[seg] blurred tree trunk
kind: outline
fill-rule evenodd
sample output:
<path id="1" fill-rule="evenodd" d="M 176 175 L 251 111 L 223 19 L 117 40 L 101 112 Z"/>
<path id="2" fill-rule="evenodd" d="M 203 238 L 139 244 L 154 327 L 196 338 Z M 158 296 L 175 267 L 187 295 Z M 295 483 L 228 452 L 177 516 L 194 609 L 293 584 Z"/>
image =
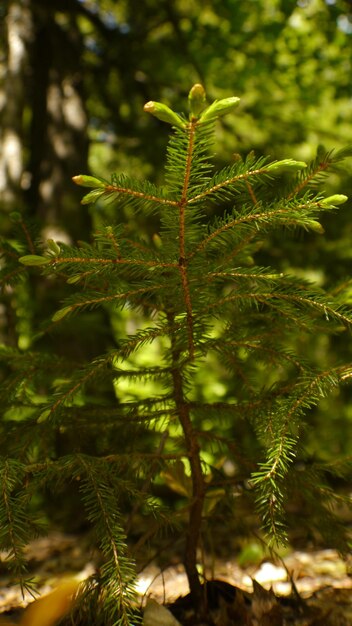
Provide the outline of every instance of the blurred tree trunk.
<path id="1" fill-rule="evenodd" d="M 89 232 L 89 221 L 80 208 L 80 194 L 71 181 L 72 176 L 83 171 L 87 171 L 88 146 L 87 127 L 87 116 L 84 103 L 80 62 L 82 56 L 83 44 L 82 37 L 75 20 L 75 16 L 69 13 L 64 16 L 63 24 L 58 23 L 51 3 L 34 1 L 33 19 L 35 35 L 32 48 L 32 70 L 31 93 L 32 122 L 30 132 L 30 143 L 31 147 L 29 165 L 33 180 L 27 194 L 33 211 L 47 224 L 69 224 L 71 233 L 74 237 L 85 238 Z"/>
<path id="2" fill-rule="evenodd" d="M 2 31 L 4 46 L 3 55 L 5 60 L 0 68 L 1 74 L 0 97 L 0 209 L 20 209 L 23 204 L 24 164 L 24 137 L 23 120 L 26 101 L 26 78 L 29 66 L 29 45 L 33 35 L 32 14 L 30 8 L 30 0 L 8 0 L 7 5 L 7 12 Z"/>
<path id="3" fill-rule="evenodd" d="M 70 180 L 73 175 L 87 171 L 88 147 L 87 122 L 82 85 L 82 71 L 83 39 L 78 27 L 74 1 L 56 4 L 51 0 L 5 0 L 0 6 L 0 235 L 12 234 L 13 224 L 7 215 L 12 211 L 20 211 L 25 223 L 33 220 L 39 224 L 42 238 L 65 239 L 88 239 L 90 231 L 89 213 L 80 206 L 81 192 Z M 39 325 L 39 320 L 51 315 L 52 305 L 50 285 L 40 276 L 29 273 L 17 291 L 19 295 L 14 299 L 11 289 L 2 289 L 0 311 L 0 339 L 11 345 L 18 345 L 23 348 L 30 345 L 34 325 Z"/>
<path id="4" fill-rule="evenodd" d="M 42 227 L 70 225 L 70 231 L 73 237 L 86 238 L 90 229 L 89 220 L 79 207 L 80 193 L 70 180 L 73 175 L 87 170 L 88 147 L 87 120 L 82 89 L 82 72 L 80 66 L 83 49 L 82 36 L 76 23 L 76 13 L 68 9 L 59 15 L 57 9 L 52 3 L 39 0 L 8 0 L 6 7 L 5 48 L 1 97 L 0 101 L 2 130 L 0 160 L 0 210 L 9 210 L 27 207 L 31 216 L 39 218 Z"/>

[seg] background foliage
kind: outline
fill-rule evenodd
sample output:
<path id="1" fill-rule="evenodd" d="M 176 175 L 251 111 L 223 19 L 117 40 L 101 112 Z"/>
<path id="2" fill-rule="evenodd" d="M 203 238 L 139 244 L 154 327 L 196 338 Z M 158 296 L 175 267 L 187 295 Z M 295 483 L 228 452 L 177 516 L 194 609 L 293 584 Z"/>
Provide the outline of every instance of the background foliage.
<path id="1" fill-rule="evenodd" d="M 30 244 L 35 252 L 46 237 L 64 241 L 89 240 L 93 229 L 108 222 L 115 208 L 89 210 L 79 204 L 80 194 L 71 182 L 72 175 L 89 170 L 104 177 L 114 170 L 159 182 L 168 129 L 143 113 L 143 103 L 152 99 L 170 103 L 177 111 L 194 82 L 203 82 L 210 100 L 235 95 L 242 97 L 237 114 L 219 124 L 216 141 L 216 159 L 219 166 L 231 161 L 233 150 L 243 155 L 252 149 L 275 158 L 313 158 L 320 143 L 328 149 L 341 148 L 352 141 L 351 45 L 352 33 L 351 2 L 344 0 L 249 0 L 245 3 L 234 0 L 175 0 L 84 1 L 77 0 L 7 0 L 0 6 L 0 139 L 0 227 L 6 259 L 9 245 L 20 252 L 28 242 L 28 229 L 33 226 L 35 234 Z M 54 312 L 68 287 L 23 271 L 19 276 L 8 264 L 2 275 L 13 284 L 1 291 L 0 340 L 23 351 L 33 348 L 74 363 L 83 363 L 115 345 L 121 328 L 138 324 L 131 316 L 103 311 L 80 317 L 80 324 L 66 323 L 58 338 L 53 330 L 44 340 L 38 332 Z M 278 247 L 274 234 L 257 255 L 258 265 L 270 264 L 328 287 L 350 289 L 352 223 L 350 202 L 337 213 L 325 218 L 326 235 L 305 234 L 302 242 L 289 237 Z M 351 433 L 352 411 L 348 388 L 323 401 L 310 415 L 311 426 L 306 443 L 312 455 L 332 459 L 348 450 Z M 310 358 L 322 367 L 327 360 L 327 347 L 334 362 L 347 361 L 351 346 L 345 341 L 317 333 Z M 154 237 L 158 226 L 156 218 L 138 221 L 127 207 L 118 218 L 147 240 Z M 351 161 L 323 183 L 328 193 L 338 190 L 350 196 Z M 211 398 L 227 394 L 232 385 L 219 374 L 219 379 L 208 381 L 205 392 Z M 142 393 L 138 385 L 116 390 L 127 398 Z M 155 357 L 151 352 L 143 357 L 152 361 Z"/>

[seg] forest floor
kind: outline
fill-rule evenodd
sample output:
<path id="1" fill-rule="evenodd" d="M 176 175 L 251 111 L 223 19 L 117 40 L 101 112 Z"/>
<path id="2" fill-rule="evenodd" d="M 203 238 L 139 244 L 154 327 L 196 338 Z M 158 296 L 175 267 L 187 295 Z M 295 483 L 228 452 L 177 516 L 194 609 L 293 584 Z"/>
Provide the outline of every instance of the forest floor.
<path id="1" fill-rule="evenodd" d="M 342 626 L 352 626 L 352 578 L 348 572 L 348 564 L 341 559 L 335 550 L 328 549 L 315 551 L 296 550 L 287 553 L 282 559 L 276 560 L 265 558 L 255 564 L 239 566 L 234 555 L 226 558 L 207 559 L 204 574 L 205 580 L 217 580 L 214 586 L 216 594 L 211 594 L 212 621 L 217 626 Z M 83 580 L 95 571 L 99 563 L 99 554 L 90 548 L 88 537 L 75 536 L 54 532 L 31 543 L 27 550 L 30 576 L 35 578 L 40 593 L 45 594 L 60 584 L 62 580 L 74 576 Z M 187 601 L 179 598 L 188 594 L 187 580 L 182 565 L 176 561 L 162 571 L 156 562 L 152 562 L 139 574 L 138 585 L 141 605 L 148 604 L 147 612 L 158 612 L 160 605 L 167 604 L 181 624 L 187 626 L 197 624 L 188 607 Z M 11 616 L 11 621 L 15 621 L 32 598 L 29 594 L 22 598 L 20 588 L 13 586 L 5 567 L 4 554 L 0 556 L 0 593 L 0 614 Z M 155 616 L 155 624 L 161 624 L 165 616 Z"/>

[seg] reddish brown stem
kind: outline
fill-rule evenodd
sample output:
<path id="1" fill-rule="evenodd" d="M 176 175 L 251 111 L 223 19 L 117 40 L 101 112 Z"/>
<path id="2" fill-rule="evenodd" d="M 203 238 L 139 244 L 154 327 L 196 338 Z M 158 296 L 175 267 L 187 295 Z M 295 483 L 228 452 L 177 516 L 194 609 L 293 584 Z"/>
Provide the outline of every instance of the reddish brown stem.
<path id="1" fill-rule="evenodd" d="M 197 433 L 193 427 L 190 412 L 190 406 L 184 394 L 184 381 L 179 360 L 180 354 L 176 348 L 173 336 L 173 315 L 169 314 L 173 366 L 171 371 L 173 383 L 173 395 L 179 420 L 183 431 L 186 449 L 190 464 L 192 485 L 192 499 L 189 506 L 189 517 L 186 538 L 184 562 L 187 577 L 194 606 L 197 607 L 199 614 L 203 614 L 205 609 L 203 592 L 197 568 L 197 551 L 200 541 L 202 518 L 205 494 L 205 483 L 200 454 L 200 448 Z"/>
<path id="2" fill-rule="evenodd" d="M 182 195 L 179 205 L 179 267 L 186 311 L 189 353 L 191 360 L 194 356 L 193 325 L 193 316 L 187 269 L 185 241 L 186 234 L 185 229 L 185 222 L 187 202 L 187 196 L 191 172 L 193 149 L 194 151 L 196 120 L 191 120 L 189 127 L 189 137 L 188 150 L 185 168 Z"/>

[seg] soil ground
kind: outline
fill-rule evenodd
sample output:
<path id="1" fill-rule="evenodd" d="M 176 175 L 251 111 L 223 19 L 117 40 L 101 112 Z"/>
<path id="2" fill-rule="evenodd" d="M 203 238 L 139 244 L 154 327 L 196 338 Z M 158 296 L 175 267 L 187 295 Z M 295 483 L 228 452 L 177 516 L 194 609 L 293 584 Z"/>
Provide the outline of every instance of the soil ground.
<path id="1" fill-rule="evenodd" d="M 292 551 L 280 560 L 264 559 L 257 563 L 238 565 L 235 555 L 213 561 L 208 557 L 203 573 L 206 580 L 217 580 L 216 588 L 219 592 L 216 601 L 212 596 L 212 621 L 217 626 L 289 626 L 352 626 L 352 578 L 349 574 L 349 564 L 342 560 L 335 550 L 326 549 L 317 551 Z M 75 536 L 54 532 L 31 543 L 27 551 L 30 575 L 35 577 L 40 594 L 45 594 L 69 577 L 75 576 L 83 580 L 94 572 L 99 563 L 100 557 L 98 552 L 90 547 L 88 536 Z M 141 605 L 145 606 L 148 598 L 154 600 L 154 608 L 164 604 L 168 605 L 182 625 L 200 624 L 192 616 L 186 601 L 182 604 L 179 598 L 188 594 L 187 582 L 183 566 L 177 561 L 162 571 L 156 562 L 152 562 L 139 573 L 138 584 Z M 10 615 L 12 621 L 20 615 L 26 605 L 34 599 L 29 594 L 22 598 L 20 589 L 14 585 L 6 570 L 5 555 L 0 555 L 0 613 Z"/>

